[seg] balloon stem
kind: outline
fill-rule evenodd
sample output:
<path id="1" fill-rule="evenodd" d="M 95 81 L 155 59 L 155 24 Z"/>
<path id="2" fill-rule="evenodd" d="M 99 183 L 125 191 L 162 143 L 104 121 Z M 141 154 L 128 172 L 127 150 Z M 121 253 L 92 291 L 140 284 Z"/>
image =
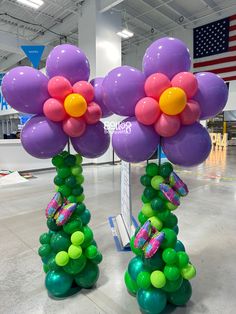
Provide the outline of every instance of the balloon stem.
<path id="1" fill-rule="evenodd" d="M 70 153 L 70 140 L 68 140 L 68 144 L 67 149 L 68 147 L 68 153 Z"/>
<path id="2" fill-rule="evenodd" d="M 160 137 L 160 143 L 158 147 L 158 164 L 160 167 L 161 163 L 161 145 L 162 137 Z"/>

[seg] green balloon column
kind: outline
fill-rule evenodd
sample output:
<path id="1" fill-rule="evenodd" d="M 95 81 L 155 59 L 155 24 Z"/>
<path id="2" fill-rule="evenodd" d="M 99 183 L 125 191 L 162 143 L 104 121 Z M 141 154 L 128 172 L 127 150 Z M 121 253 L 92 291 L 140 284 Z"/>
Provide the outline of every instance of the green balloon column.
<path id="1" fill-rule="evenodd" d="M 178 233 L 178 220 L 173 211 L 177 209 L 177 205 L 175 205 L 166 198 L 165 194 L 161 191 L 160 187 L 163 183 L 167 185 L 171 188 L 172 183 L 171 176 L 173 169 L 171 163 L 167 162 L 159 166 L 155 163 L 149 163 L 146 167 L 146 172 L 140 179 L 141 183 L 144 187 L 144 191 L 142 195 L 142 201 L 143 205 L 138 217 L 141 226 L 136 230 L 135 234 L 131 239 L 130 245 L 133 252 L 136 256 L 130 261 L 124 277 L 128 292 L 136 297 L 141 311 L 147 314 L 157 314 L 162 312 L 166 307 L 168 303 L 178 306 L 182 306 L 186 304 L 191 297 L 192 291 L 189 280 L 196 276 L 196 272 L 195 268 L 191 263 L 182 243 L 177 237 Z M 135 246 L 135 239 L 143 226 L 149 220 L 151 227 L 156 229 L 164 235 L 164 239 L 161 243 L 159 248 L 151 258 L 146 258 L 145 251 L 146 246 L 140 247 Z M 151 240 L 152 234 L 147 241 Z"/>
<path id="2" fill-rule="evenodd" d="M 74 209 L 67 221 L 62 225 L 59 223 L 60 211 L 55 213 L 53 217 L 47 217 L 47 226 L 49 230 L 41 235 L 39 240 L 41 245 L 37 253 L 42 257 L 43 267 L 46 274 L 45 284 L 49 294 L 55 297 L 64 297 L 72 294 L 82 288 L 91 288 L 96 282 L 99 276 L 99 270 L 98 265 L 102 260 L 102 255 L 98 249 L 93 237 L 93 233 L 91 229 L 88 225 L 91 216 L 89 211 L 83 202 L 84 198 L 82 183 L 84 182 L 84 178 L 82 174 L 82 157 L 79 155 L 72 155 L 65 151 L 60 154 L 53 157 L 52 163 L 56 168 L 57 174 L 54 179 L 57 195 L 61 195 L 64 204 L 73 204 Z"/>

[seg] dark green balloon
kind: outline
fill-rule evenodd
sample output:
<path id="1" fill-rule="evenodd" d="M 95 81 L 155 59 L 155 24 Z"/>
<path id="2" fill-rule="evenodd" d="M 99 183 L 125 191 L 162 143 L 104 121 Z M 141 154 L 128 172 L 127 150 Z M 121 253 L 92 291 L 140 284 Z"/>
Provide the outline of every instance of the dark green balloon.
<path id="1" fill-rule="evenodd" d="M 143 313 L 148 314 L 158 314 L 162 312 L 165 308 L 167 303 L 167 300 L 166 293 L 161 290 L 161 289 L 150 288 L 146 290 L 144 289 L 139 289 L 137 293 L 137 300 L 140 308 Z"/>
<path id="2" fill-rule="evenodd" d="M 163 222 L 165 222 L 165 221 L 168 217 L 170 215 L 170 211 L 166 209 L 162 211 L 156 213 L 157 217 Z"/>
<path id="3" fill-rule="evenodd" d="M 162 192 L 163 191 L 158 190 L 157 192 L 157 196 L 162 199 L 162 200 L 167 201 L 167 199 Z"/>
<path id="4" fill-rule="evenodd" d="M 65 166 L 71 167 L 75 165 L 76 163 L 76 158 L 75 156 L 70 154 L 71 155 L 66 156 L 64 160 L 64 162 Z"/>
<path id="5" fill-rule="evenodd" d="M 68 151 L 64 151 L 60 153 L 60 157 L 61 155 L 63 158 L 64 161 L 64 157 L 65 159 L 69 154 L 69 152 Z"/>
<path id="6" fill-rule="evenodd" d="M 189 300 L 190 299 L 192 294 L 192 290 L 190 282 L 186 280 L 183 280 L 181 287 L 176 291 L 174 292 L 168 293 L 168 302 L 169 302 L 174 305 L 178 306 L 182 306 L 186 304 Z"/>
<path id="7" fill-rule="evenodd" d="M 83 187 L 82 186 L 77 184 L 72 190 L 72 194 L 76 196 L 78 196 L 82 194 L 83 192 Z"/>
<path id="8" fill-rule="evenodd" d="M 62 186 L 65 182 L 65 180 L 57 175 L 58 176 L 55 176 L 54 180 L 54 184 L 58 186 Z"/>
<path id="9" fill-rule="evenodd" d="M 82 271 L 86 265 L 87 259 L 85 255 L 83 254 L 82 254 L 79 259 L 70 259 L 67 265 L 63 267 L 64 271 L 67 273 L 71 275 L 76 275 Z"/>
<path id="10" fill-rule="evenodd" d="M 62 229 L 62 227 L 58 226 L 57 225 L 54 219 L 52 218 L 48 218 L 47 220 L 47 224 L 48 228 L 52 231 L 57 231 Z"/>
<path id="11" fill-rule="evenodd" d="M 177 225 L 178 221 L 177 216 L 172 213 L 171 212 L 165 220 L 165 222 L 164 226 L 168 228 L 172 228 L 171 229 L 175 227 Z"/>
<path id="12" fill-rule="evenodd" d="M 180 240 L 177 240 L 176 244 L 174 248 L 176 252 L 180 252 L 181 251 L 185 252 L 185 248 L 183 244 Z"/>
<path id="13" fill-rule="evenodd" d="M 71 195 L 67 198 L 67 199 L 69 203 L 77 203 L 77 200 L 75 196 Z"/>
<path id="14" fill-rule="evenodd" d="M 77 182 L 76 183 L 76 178 L 74 176 L 70 176 L 65 179 L 65 183 L 68 187 L 72 188 L 76 186 Z"/>
<path id="15" fill-rule="evenodd" d="M 174 248 L 176 244 L 177 240 L 177 237 L 175 232 L 171 229 L 167 228 L 163 228 L 162 231 L 163 233 L 164 231 L 165 237 L 161 245 L 161 248 Z"/>
<path id="16" fill-rule="evenodd" d="M 173 167 L 171 163 L 167 162 L 163 163 L 160 167 L 160 175 L 165 178 L 169 177 L 170 175 L 173 171 Z"/>
<path id="17" fill-rule="evenodd" d="M 88 247 L 91 243 L 93 240 L 93 233 L 91 229 L 87 226 L 84 226 L 82 230 L 82 231 L 84 234 L 85 238 L 83 244 L 81 246 L 83 249 Z"/>
<path id="18" fill-rule="evenodd" d="M 128 272 L 127 270 L 125 273 L 124 279 L 128 292 L 133 295 L 136 295 L 138 288 L 138 287 L 136 283 L 131 277 Z"/>
<path id="19" fill-rule="evenodd" d="M 135 255 L 141 255 L 142 257 L 143 253 L 143 250 L 139 248 L 136 248 L 134 245 L 135 236 L 133 236 L 132 238 L 131 236 L 130 243 L 130 247 L 132 251 Z"/>
<path id="20" fill-rule="evenodd" d="M 54 156 L 52 159 L 52 163 L 56 168 L 60 168 L 63 167 L 64 163 L 64 160 L 62 156 L 58 155 Z"/>
<path id="21" fill-rule="evenodd" d="M 144 194 L 142 194 L 141 199 L 143 203 L 148 203 L 151 201 L 145 197 Z"/>
<path id="22" fill-rule="evenodd" d="M 78 215 L 80 215 L 85 211 L 86 207 L 83 203 L 81 203 L 77 205 L 75 213 Z"/>
<path id="23" fill-rule="evenodd" d="M 82 220 L 83 225 L 87 225 L 89 222 L 91 218 L 91 215 L 89 210 L 87 209 L 80 215 L 80 219 Z"/>
<path id="24" fill-rule="evenodd" d="M 43 245 L 39 247 L 38 252 L 38 253 L 41 257 L 45 257 L 49 255 L 51 252 L 51 248 L 49 244 L 43 244 Z"/>
<path id="25" fill-rule="evenodd" d="M 142 225 L 147 221 L 148 217 L 145 216 L 142 212 L 141 210 L 138 215 L 138 219 L 141 225 Z"/>
<path id="26" fill-rule="evenodd" d="M 158 270 L 162 270 L 164 266 L 164 263 L 162 259 L 162 254 L 160 248 L 153 256 L 152 258 L 147 258 L 143 257 L 143 262 L 146 268 L 150 271 Z"/>
<path id="27" fill-rule="evenodd" d="M 62 167 L 64 168 L 60 168 L 57 170 L 58 176 L 62 178 L 63 179 L 64 179 L 70 176 L 71 175 L 71 171 L 70 168 L 66 167 Z"/>
<path id="28" fill-rule="evenodd" d="M 50 294 L 56 297 L 59 297 L 63 295 L 68 292 L 72 285 L 73 279 L 72 277 L 63 271 L 62 270 L 60 271 L 49 271 L 46 276 L 45 280 L 45 284 L 47 289 Z"/>
<path id="29" fill-rule="evenodd" d="M 80 218 L 78 217 L 75 218 L 77 219 L 70 219 L 64 226 L 63 224 L 63 229 L 67 234 L 71 234 L 75 232 L 76 231 L 80 231 L 82 228 L 82 222 Z"/>
<path id="30" fill-rule="evenodd" d="M 57 271 L 61 269 L 60 266 L 57 265 L 55 261 L 55 255 L 51 257 L 48 261 L 47 265 L 49 269 L 50 270 L 52 271 L 53 270 Z"/>
<path id="31" fill-rule="evenodd" d="M 137 257 L 132 258 L 129 263 L 128 268 L 128 272 L 132 279 L 132 280 L 136 281 L 138 275 L 141 271 L 145 271 L 147 270 L 141 257 L 139 256 L 135 256 Z"/>
<path id="32" fill-rule="evenodd" d="M 99 251 L 97 255 L 97 256 L 91 260 L 93 263 L 98 264 L 102 262 L 103 257 L 101 253 Z"/>
<path id="33" fill-rule="evenodd" d="M 50 243 L 51 235 L 48 233 L 43 233 L 42 235 L 41 233 L 39 240 L 41 244 L 49 244 Z"/>
<path id="34" fill-rule="evenodd" d="M 151 187 L 146 187 L 143 193 L 146 198 L 150 201 L 155 197 L 157 196 L 157 191 L 150 186 Z"/>
<path id="35" fill-rule="evenodd" d="M 90 288 L 95 284 L 98 279 L 99 275 L 99 269 L 97 265 L 89 261 L 87 261 L 87 263 L 85 267 L 79 274 L 75 276 L 75 280 L 78 285 L 83 288 Z"/>
<path id="36" fill-rule="evenodd" d="M 51 245 L 51 247 L 55 253 L 57 253 L 61 251 L 67 251 L 71 243 L 69 236 L 63 231 L 59 231 L 61 232 L 56 233 L 53 235 L 52 235 L 50 243 Z"/>
<path id="37" fill-rule="evenodd" d="M 155 163 L 149 163 L 146 167 L 146 174 L 151 177 L 155 176 L 159 174 L 159 166 Z"/>
<path id="38" fill-rule="evenodd" d="M 158 211 L 162 211 L 164 206 L 164 203 L 162 199 L 157 197 L 156 197 L 152 199 L 151 202 L 151 206 L 153 210 Z"/>
<path id="39" fill-rule="evenodd" d="M 59 192 L 65 197 L 69 197 L 71 194 L 71 188 L 66 185 L 63 185 L 59 187 Z"/>
<path id="40" fill-rule="evenodd" d="M 143 186 L 150 186 L 151 184 L 151 177 L 147 175 L 143 175 L 142 177 L 141 175 L 140 181 Z"/>
<path id="41" fill-rule="evenodd" d="M 173 292 L 178 290 L 182 284 L 183 280 L 182 276 L 180 276 L 177 280 L 173 281 L 171 281 L 167 279 L 166 280 L 166 284 L 162 289 L 167 292 Z"/>

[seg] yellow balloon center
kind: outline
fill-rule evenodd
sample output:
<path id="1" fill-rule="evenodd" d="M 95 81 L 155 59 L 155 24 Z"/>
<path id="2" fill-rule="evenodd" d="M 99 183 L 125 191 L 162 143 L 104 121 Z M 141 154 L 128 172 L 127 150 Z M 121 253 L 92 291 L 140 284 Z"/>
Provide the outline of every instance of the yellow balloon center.
<path id="1" fill-rule="evenodd" d="M 70 115 L 72 117 L 76 117 L 74 118 L 80 117 L 86 112 L 87 108 L 87 104 L 85 99 L 84 98 L 84 97 L 79 94 L 72 93 L 65 98 L 64 105 L 65 110 L 69 116 Z"/>
<path id="2" fill-rule="evenodd" d="M 186 105 L 187 101 L 187 97 L 185 93 L 181 88 L 176 87 L 172 87 L 167 89 L 161 94 L 159 101 L 159 105 L 162 112 L 169 115 L 176 115 L 182 112 L 184 109 Z"/>

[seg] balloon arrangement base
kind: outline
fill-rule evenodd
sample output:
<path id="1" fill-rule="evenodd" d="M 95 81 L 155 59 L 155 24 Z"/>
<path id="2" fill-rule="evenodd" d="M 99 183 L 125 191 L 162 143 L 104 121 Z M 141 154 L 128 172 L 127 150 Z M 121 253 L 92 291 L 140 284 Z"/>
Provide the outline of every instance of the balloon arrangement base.
<path id="1" fill-rule="evenodd" d="M 185 196 L 188 192 L 187 186 L 182 181 L 173 170 L 172 165 L 168 162 L 161 165 L 154 163 L 149 163 L 146 167 L 146 173 L 140 179 L 141 183 L 145 188 L 142 197 L 143 206 L 138 216 L 140 224 L 130 242 L 131 249 L 136 256 L 129 262 L 124 278 L 127 289 L 132 296 L 136 296 L 140 311 L 145 314 L 155 314 L 162 313 L 167 307 L 174 306 L 184 306 L 191 299 L 192 289 L 189 280 L 196 276 L 196 270 L 189 260 L 189 256 L 186 254 L 184 246 L 181 241 L 177 239 L 178 231 L 178 218 L 172 213 L 179 205 L 180 196 Z"/>
<path id="2" fill-rule="evenodd" d="M 45 285 L 51 298 L 60 299 L 64 299 L 78 292 L 83 288 L 88 289 L 93 288 L 99 277 L 99 270 L 98 265 L 102 260 L 102 255 L 98 249 L 93 237 L 93 233 L 88 225 L 91 215 L 83 202 L 85 197 L 84 197 L 82 184 L 84 180 L 82 173 L 82 158 L 79 154 L 74 155 L 64 152 L 52 158 L 52 163 L 56 168 L 57 174 L 54 179 L 56 187 L 56 193 L 46 208 L 47 225 L 49 230 L 41 235 L 39 240 L 41 245 L 38 251 L 43 263 L 43 268 L 46 274 Z"/>

